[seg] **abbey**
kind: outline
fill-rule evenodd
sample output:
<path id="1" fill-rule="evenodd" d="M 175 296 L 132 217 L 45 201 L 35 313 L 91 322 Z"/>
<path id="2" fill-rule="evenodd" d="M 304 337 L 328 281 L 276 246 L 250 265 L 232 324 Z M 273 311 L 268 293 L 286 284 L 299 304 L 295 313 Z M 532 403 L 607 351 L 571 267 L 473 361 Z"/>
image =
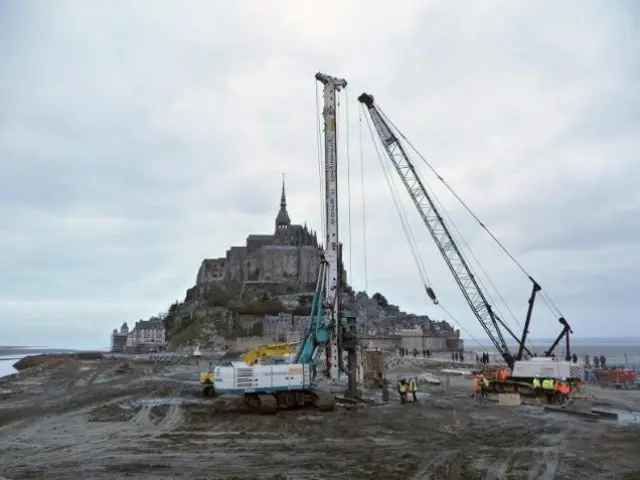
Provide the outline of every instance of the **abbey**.
<path id="1" fill-rule="evenodd" d="M 243 285 L 247 282 L 286 282 L 296 284 L 304 288 L 315 284 L 320 259 L 317 234 L 303 225 L 292 224 L 287 209 L 285 184 L 283 179 L 279 211 L 275 220 L 274 234 L 254 234 L 247 236 L 245 246 L 232 246 L 226 253 L 226 257 L 203 260 L 197 275 L 196 286 L 214 283 L 223 284 L 220 286 Z"/>

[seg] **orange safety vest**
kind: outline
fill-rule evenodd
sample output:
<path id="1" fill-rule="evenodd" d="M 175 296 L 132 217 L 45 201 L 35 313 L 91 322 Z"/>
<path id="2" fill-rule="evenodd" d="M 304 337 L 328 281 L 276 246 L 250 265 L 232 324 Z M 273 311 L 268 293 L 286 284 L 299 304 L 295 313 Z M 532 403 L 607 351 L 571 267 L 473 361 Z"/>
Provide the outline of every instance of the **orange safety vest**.
<path id="1" fill-rule="evenodd" d="M 566 382 L 565 384 L 564 382 L 559 384 L 559 392 L 564 395 L 568 395 L 570 392 L 570 387 Z"/>
<path id="2" fill-rule="evenodd" d="M 472 380 L 472 385 L 475 392 L 480 391 L 480 384 L 478 378 L 479 377 L 473 377 Z"/>

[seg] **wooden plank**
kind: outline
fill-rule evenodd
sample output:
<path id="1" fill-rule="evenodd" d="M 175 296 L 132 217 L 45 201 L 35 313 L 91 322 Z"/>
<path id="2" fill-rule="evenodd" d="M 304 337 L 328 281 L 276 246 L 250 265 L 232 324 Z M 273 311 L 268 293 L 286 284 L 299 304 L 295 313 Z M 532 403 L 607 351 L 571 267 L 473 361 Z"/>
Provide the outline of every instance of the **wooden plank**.
<path id="1" fill-rule="evenodd" d="M 602 418 L 617 420 L 618 418 L 618 414 L 613 412 L 596 409 L 593 409 L 592 412 Z"/>

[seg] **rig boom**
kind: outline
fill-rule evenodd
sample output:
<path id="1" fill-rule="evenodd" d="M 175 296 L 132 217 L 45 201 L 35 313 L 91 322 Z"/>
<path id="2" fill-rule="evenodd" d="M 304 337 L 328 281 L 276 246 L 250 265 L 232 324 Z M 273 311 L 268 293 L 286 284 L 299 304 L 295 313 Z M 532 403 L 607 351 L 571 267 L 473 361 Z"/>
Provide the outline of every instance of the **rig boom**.
<path id="1" fill-rule="evenodd" d="M 493 310 L 438 210 L 433 200 L 427 191 L 403 147 L 376 106 L 372 95 L 364 93 L 358 97 L 358 101 L 365 105 L 370 115 L 373 124 L 387 154 L 422 218 L 473 313 L 508 365 L 513 368 L 514 359 L 509 350 L 499 326 L 502 322 Z"/>

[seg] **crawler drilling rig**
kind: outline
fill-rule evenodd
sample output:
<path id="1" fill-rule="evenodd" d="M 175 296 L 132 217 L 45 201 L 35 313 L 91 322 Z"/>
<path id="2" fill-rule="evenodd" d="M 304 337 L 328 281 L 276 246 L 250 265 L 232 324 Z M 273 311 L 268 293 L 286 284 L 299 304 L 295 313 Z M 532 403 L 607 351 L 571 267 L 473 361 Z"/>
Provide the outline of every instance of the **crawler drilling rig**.
<path id="1" fill-rule="evenodd" d="M 281 408 L 314 406 L 323 410 L 332 410 L 336 404 L 333 395 L 318 388 L 316 367 L 323 353 L 326 355 L 327 377 L 338 378 L 346 372 L 349 382 L 347 395 L 355 395 L 357 363 L 357 339 L 354 319 L 345 316 L 340 303 L 340 294 L 342 266 L 342 249 L 339 241 L 337 145 L 336 110 L 336 94 L 346 87 L 346 80 L 319 73 L 314 77 L 323 84 L 324 106 L 323 110 L 325 154 L 325 225 L 326 237 L 323 251 L 319 251 L 321 261 L 307 331 L 294 356 L 271 356 L 261 363 L 248 365 L 244 362 L 228 362 L 218 366 L 204 376 L 206 394 L 210 396 L 226 394 L 242 396 L 248 406 L 263 412 L 274 412 Z M 347 352 L 347 368 L 343 364 L 343 352 Z"/>

